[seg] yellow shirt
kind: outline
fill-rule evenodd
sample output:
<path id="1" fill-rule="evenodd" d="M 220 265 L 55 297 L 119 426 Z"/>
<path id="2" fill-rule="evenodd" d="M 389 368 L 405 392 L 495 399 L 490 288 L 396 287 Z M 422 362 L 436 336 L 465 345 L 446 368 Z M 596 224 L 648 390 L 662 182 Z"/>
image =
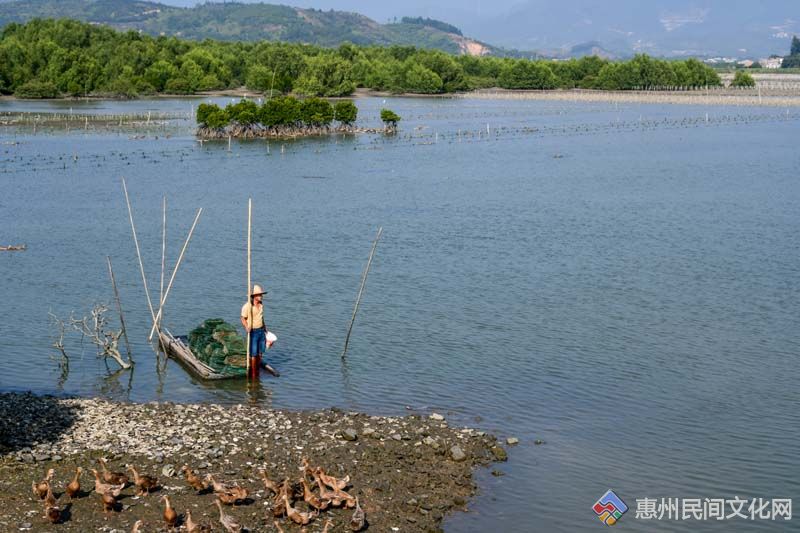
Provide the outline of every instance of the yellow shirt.
<path id="1" fill-rule="evenodd" d="M 248 302 L 243 305 L 241 312 L 241 316 L 246 319 L 248 325 L 251 325 L 251 329 L 257 329 L 264 326 L 263 315 L 263 304 L 252 306 L 252 326 L 251 323 L 251 319 L 250 315 L 251 309 L 251 304 Z"/>

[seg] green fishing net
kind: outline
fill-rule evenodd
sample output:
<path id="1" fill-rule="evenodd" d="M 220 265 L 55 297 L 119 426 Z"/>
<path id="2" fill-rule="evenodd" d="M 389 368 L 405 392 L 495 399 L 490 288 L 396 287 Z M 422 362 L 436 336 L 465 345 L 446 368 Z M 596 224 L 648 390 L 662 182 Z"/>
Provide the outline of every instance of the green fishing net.
<path id="1" fill-rule="evenodd" d="M 245 340 L 237 331 L 235 327 L 221 319 L 215 318 L 205 320 L 201 325 L 190 332 L 188 336 L 189 346 L 191 350 L 199 359 L 219 373 L 231 375 L 246 375 L 246 347 Z"/>

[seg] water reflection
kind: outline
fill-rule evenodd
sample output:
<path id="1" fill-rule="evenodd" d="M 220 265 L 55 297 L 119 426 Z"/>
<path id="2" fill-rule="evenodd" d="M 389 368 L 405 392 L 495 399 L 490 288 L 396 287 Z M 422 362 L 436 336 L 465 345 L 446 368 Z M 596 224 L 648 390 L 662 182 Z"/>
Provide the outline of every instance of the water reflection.
<path id="1" fill-rule="evenodd" d="M 107 397 L 126 401 L 130 400 L 133 382 L 135 365 L 129 369 L 119 369 L 113 372 L 106 362 L 106 367 L 109 373 L 105 376 L 101 376 L 98 380 L 98 389 L 102 395 Z"/>

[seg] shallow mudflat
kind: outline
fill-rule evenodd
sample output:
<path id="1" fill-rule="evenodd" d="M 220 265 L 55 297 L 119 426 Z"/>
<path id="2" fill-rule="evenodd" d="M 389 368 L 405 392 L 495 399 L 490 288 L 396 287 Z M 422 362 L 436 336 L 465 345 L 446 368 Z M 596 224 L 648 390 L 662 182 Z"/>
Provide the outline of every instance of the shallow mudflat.
<path id="1" fill-rule="evenodd" d="M 376 417 L 336 410 L 309 412 L 287 412 L 242 405 L 225 408 L 217 405 L 157 403 L 139 404 L 117 403 L 97 399 L 57 398 L 24 394 L 0 394 L 0 530 L 69 531 L 130 531 L 137 519 L 144 521 L 140 531 L 165 531 L 160 496 L 166 493 L 179 514 L 191 509 L 193 519 L 221 530 L 213 492 L 199 494 L 188 486 L 179 470 L 185 463 L 201 476 L 211 472 L 218 480 L 237 483 L 251 494 L 243 504 L 225 510 L 250 531 L 274 531 L 273 498 L 261 480 L 261 469 L 274 481 L 300 482 L 302 459 L 336 477 L 351 476 L 347 492 L 358 499 L 366 515 L 367 529 L 375 531 L 438 531 L 445 515 L 455 509 L 466 510 L 468 498 L 477 490 L 472 479 L 473 468 L 506 456 L 493 437 L 477 430 L 451 428 L 441 416 Z M 135 465 L 140 472 L 159 477 L 160 488 L 149 496 L 137 497 L 133 486 L 122 491 L 117 512 L 104 513 L 100 497 L 92 491 L 95 485 L 90 468 L 98 468 L 99 457 L 107 457 L 111 471 L 124 471 L 126 463 Z M 56 470 L 52 486 L 66 517 L 61 524 L 52 525 L 44 519 L 42 503 L 32 494 L 31 482 L 41 480 L 49 468 Z M 343 507 L 324 510 L 304 530 L 321 531 L 328 519 L 332 522 L 329 531 L 349 531 L 353 510 Z M 83 495 L 71 501 L 64 492 L 78 465 L 84 469 L 81 480 Z M 276 520 L 287 532 L 301 529 L 283 517 Z M 293 504 L 299 510 L 309 510 L 301 498 Z"/>

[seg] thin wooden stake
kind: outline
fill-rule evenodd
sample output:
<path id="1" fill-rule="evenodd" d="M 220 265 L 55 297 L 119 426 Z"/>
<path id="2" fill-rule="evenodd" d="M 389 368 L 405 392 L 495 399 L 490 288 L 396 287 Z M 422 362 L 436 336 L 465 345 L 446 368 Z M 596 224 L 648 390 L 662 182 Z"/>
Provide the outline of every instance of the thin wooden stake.
<path id="1" fill-rule="evenodd" d="M 246 353 L 246 365 L 248 376 L 250 375 L 250 349 L 253 319 L 251 292 L 251 229 L 252 207 L 252 199 L 248 199 L 248 215 L 247 238 L 247 301 L 250 305 L 249 306 L 248 329 Z"/>
<path id="2" fill-rule="evenodd" d="M 163 305 L 164 293 L 164 279 L 165 267 L 166 245 L 166 210 L 167 204 L 166 195 L 163 198 L 163 211 L 162 234 L 162 249 L 161 272 L 160 283 L 159 306 Z"/>
<path id="3" fill-rule="evenodd" d="M 120 298 L 119 296 L 111 261 L 110 256 L 107 256 L 108 267 L 119 315 L 122 332 L 125 342 L 128 355 L 128 359 L 131 364 L 133 364 L 132 353 L 127 334 Z"/>
<path id="4" fill-rule="evenodd" d="M 382 227 L 379 228 L 371 250 L 366 267 L 362 275 L 361 283 L 348 330 L 346 337 L 343 351 L 341 356 L 344 360 L 349 343 L 349 340 L 359 306 L 363 291 L 366 283 L 367 277 L 378 242 L 382 234 Z"/>
<path id="5" fill-rule="evenodd" d="M 204 208 L 199 208 L 193 223 L 183 246 L 180 254 L 170 278 L 167 288 L 164 294 L 164 298 L 159 307 L 158 312 L 154 320 L 153 326 L 148 337 L 148 341 L 152 340 L 152 337 L 158 327 L 159 321 L 162 315 L 163 309 L 167 299 L 177 272 L 194 230 Z"/>
<path id="6" fill-rule="evenodd" d="M 137 236 L 133 219 L 132 210 L 124 177 L 123 176 L 122 181 L 125 196 L 135 245 L 143 283 L 148 305 L 153 322 L 153 327 L 155 328 L 157 324 L 155 314 L 150 296 L 142 260 Z"/>

